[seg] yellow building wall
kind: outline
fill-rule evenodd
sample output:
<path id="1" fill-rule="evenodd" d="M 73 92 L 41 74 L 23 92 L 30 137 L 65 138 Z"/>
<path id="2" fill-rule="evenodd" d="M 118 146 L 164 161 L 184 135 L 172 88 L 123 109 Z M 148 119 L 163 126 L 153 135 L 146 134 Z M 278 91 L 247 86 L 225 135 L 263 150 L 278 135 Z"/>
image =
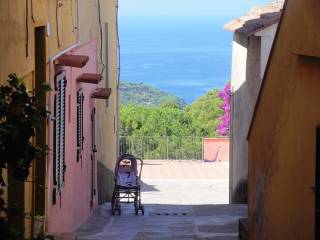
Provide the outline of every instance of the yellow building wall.
<path id="1" fill-rule="evenodd" d="M 68 0 L 61 0 L 61 5 L 57 7 L 57 1 L 33 0 L 33 6 L 29 0 L 26 7 L 26 1 L 16 0 L 2 0 L 0 3 L 0 24 L 1 28 L 0 43 L 0 83 L 6 82 L 7 75 L 14 72 L 21 76 L 26 75 L 34 70 L 34 28 L 40 26 L 50 26 L 46 31 L 50 31 L 50 35 L 47 39 L 47 59 L 70 46 L 76 43 L 77 35 L 77 7 L 76 1 Z M 60 46 L 58 46 L 58 36 L 57 32 L 59 32 Z"/>
<path id="2" fill-rule="evenodd" d="M 98 145 L 98 154 L 97 158 L 100 168 L 103 173 L 102 184 L 99 184 L 99 196 L 102 191 L 101 202 L 111 195 L 113 185 L 112 176 L 117 154 L 117 123 L 118 119 L 117 115 L 118 99 L 117 91 L 118 85 L 117 43 L 116 14 L 116 8 L 117 4 L 116 0 L 100 0 L 101 28 L 99 20 L 98 1 L 88 0 L 28 0 L 26 6 L 26 1 L 18 0 L 0 0 L 0 84 L 6 84 L 8 74 L 12 73 L 16 73 L 20 76 L 34 76 L 35 66 L 35 40 L 34 36 L 36 27 L 45 26 L 47 32 L 46 41 L 47 77 L 46 82 L 50 82 L 52 75 L 50 72 L 50 61 L 53 57 L 67 49 L 78 44 L 82 45 L 94 39 L 100 39 L 100 28 L 103 34 L 102 41 L 102 51 L 100 48 L 96 50 L 102 53 L 102 60 L 106 66 L 103 73 L 100 59 L 97 59 L 103 79 L 98 87 L 108 87 L 112 88 L 112 93 L 108 102 L 108 107 L 106 107 L 106 102 L 102 100 L 97 100 L 97 111 Z M 30 211 L 32 202 L 30 199 L 33 195 L 29 193 L 30 186 L 25 186 L 28 205 L 24 207 Z M 106 42 L 104 23 L 108 23 L 109 38 Z M 34 177 L 30 175 L 30 180 Z M 108 77 L 108 85 L 106 82 Z"/>
<path id="3" fill-rule="evenodd" d="M 319 0 L 288 0 L 285 9 L 284 14 L 266 72 L 249 135 L 249 239 L 269 239 L 275 240 L 290 239 L 314 239 L 315 221 L 315 193 L 312 189 L 315 185 L 316 141 L 316 128 L 320 123 L 320 54 L 319 50 L 320 44 L 318 26 L 320 21 L 319 6 Z"/>
<path id="4" fill-rule="evenodd" d="M 104 74 L 104 78 L 108 78 L 107 83 L 101 83 L 100 86 L 103 87 L 107 86 L 112 89 L 110 98 L 107 104 L 104 102 L 98 102 L 98 117 L 101 117 L 100 127 L 101 131 L 100 148 L 105 150 L 101 152 L 101 158 L 99 159 L 98 172 L 98 180 L 100 186 L 99 195 L 99 204 L 106 200 L 110 200 L 111 198 L 114 183 L 113 180 L 113 174 L 116 160 L 118 156 L 118 84 L 119 67 L 118 62 L 118 45 L 117 12 L 117 0 L 112 1 L 102 1 L 102 8 L 104 12 L 102 16 L 102 24 L 106 27 L 103 27 L 103 44 L 104 48 L 108 47 L 108 51 L 104 50 L 102 52 L 102 58 L 106 59 L 107 65 Z M 107 52 L 109 56 L 106 56 Z"/>
<path id="5" fill-rule="evenodd" d="M 15 73 L 19 76 L 25 77 L 25 80 L 30 89 L 34 87 L 35 83 L 34 75 L 35 71 L 35 27 L 47 26 L 48 35 L 46 41 L 46 49 L 47 63 L 51 57 L 70 46 L 76 43 L 77 33 L 76 24 L 77 26 L 77 14 L 76 1 L 67 0 L 55 1 L 35 0 L 31 1 L 11 0 L 1 0 L 0 5 L 0 84 L 6 84 L 7 76 L 11 73 Z M 19 205 L 24 208 L 24 212 L 29 216 L 24 220 L 25 236 L 28 239 L 32 234 L 34 223 L 30 220 L 30 215 L 34 209 L 35 200 L 33 192 L 35 188 L 34 184 L 35 178 L 33 169 L 30 169 L 31 173 L 28 179 L 22 186 L 24 193 L 22 193 Z M 17 227 L 21 229 L 21 219 L 16 222 Z M 47 76 L 49 76 L 49 68 L 47 68 Z M 39 201 L 45 201 L 45 199 L 36 199 Z M 49 78 L 43 81 L 49 82 Z"/>

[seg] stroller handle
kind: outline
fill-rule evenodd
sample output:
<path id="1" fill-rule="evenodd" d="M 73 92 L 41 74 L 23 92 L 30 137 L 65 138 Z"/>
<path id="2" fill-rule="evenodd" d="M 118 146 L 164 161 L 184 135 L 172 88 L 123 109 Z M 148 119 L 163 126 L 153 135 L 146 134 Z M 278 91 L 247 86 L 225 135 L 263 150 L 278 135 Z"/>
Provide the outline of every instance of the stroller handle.
<path id="1" fill-rule="evenodd" d="M 140 163 L 139 177 L 139 182 L 141 179 L 141 177 L 143 165 L 144 163 L 142 159 L 140 158 L 136 158 L 136 161 L 137 159 Z"/>

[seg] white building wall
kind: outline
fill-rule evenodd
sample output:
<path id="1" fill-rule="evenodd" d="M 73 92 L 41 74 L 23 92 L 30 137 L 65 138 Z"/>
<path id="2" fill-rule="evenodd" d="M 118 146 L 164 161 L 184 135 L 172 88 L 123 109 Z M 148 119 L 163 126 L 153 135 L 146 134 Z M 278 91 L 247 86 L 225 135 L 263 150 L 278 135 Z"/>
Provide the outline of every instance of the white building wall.
<path id="1" fill-rule="evenodd" d="M 246 184 L 248 172 L 248 153 L 247 134 L 259 90 L 271 49 L 275 34 L 276 34 L 277 24 L 271 26 L 253 35 L 249 36 L 237 33 L 234 34 L 232 60 L 231 85 L 232 89 L 231 106 L 231 122 L 230 161 L 230 201 L 233 203 L 245 202 L 247 193 Z"/>

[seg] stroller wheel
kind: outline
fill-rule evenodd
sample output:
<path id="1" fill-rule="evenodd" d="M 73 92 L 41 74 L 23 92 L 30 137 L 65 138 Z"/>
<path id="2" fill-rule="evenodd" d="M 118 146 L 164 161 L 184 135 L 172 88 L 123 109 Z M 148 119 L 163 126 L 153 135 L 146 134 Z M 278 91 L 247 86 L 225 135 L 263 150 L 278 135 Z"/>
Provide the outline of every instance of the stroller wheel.
<path id="1" fill-rule="evenodd" d="M 118 215 L 121 216 L 121 206 L 119 204 L 117 209 L 118 211 Z"/>
<path id="2" fill-rule="evenodd" d="M 143 216 L 145 212 L 144 206 L 141 206 L 140 209 Z"/>
<path id="3" fill-rule="evenodd" d="M 138 215 L 139 211 L 139 208 L 137 203 L 135 203 L 134 206 L 135 210 L 135 214 Z"/>
<path id="4" fill-rule="evenodd" d="M 115 215 L 117 208 L 117 203 L 114 197 L 112 199 L 111 205 L 112 211 L 112 215 Z"/>
<path id="5" fill-rule="evenodd" d="M 116 211 L 113 207 L 112 209 L 112 215 L 114 216 L 116 212 Z"/>
<path id="6" fill-rule="evenodd" d="M 137 198 L 136 200 L 135 198 L 134 203 L 135 214 L 138 215 L 139 211 L 139 208 Z"/>

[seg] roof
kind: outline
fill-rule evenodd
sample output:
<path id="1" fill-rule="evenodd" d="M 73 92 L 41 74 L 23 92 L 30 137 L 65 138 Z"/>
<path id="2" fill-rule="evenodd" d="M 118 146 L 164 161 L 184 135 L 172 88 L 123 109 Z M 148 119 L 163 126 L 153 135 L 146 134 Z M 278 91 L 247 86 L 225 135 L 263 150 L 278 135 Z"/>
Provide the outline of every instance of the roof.
<path id="1" fill-rule="evenodd" d="M 259 7 L 254 8 L 244 16 L 239 17 L 226 24 L 224 27 L 228 31 L 240 33 L 249 36 L 255 33 L 280 21 L 283 4 L 282 0 L 278 0 L 267 5 Z"/>

